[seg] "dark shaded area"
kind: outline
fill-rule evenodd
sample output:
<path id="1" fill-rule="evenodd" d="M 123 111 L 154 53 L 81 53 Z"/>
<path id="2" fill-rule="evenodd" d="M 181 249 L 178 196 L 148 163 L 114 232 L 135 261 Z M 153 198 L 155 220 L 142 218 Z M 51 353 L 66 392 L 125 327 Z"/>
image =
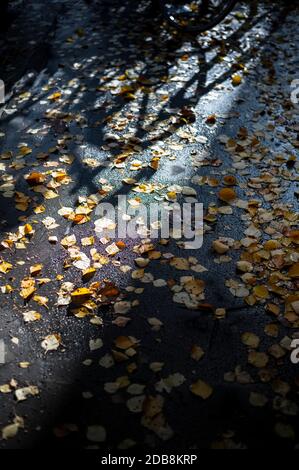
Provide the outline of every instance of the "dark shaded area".
<path id="1" fill-rule="evenodd" d="M 166 414 L 169 423 L 176 422 L 177 433 L 169 443 L 161 443 L 158 439 L 149 437 L 147 431 L 143 430 L 144 435 L 140 436 L 139 416 L 130 415 L 128 423 L 123 396 L 117 393 L 109 404 L 99 393 L 110 374 L 84 367 L 77 364 L 69 379 L 63 377 L 69 367 L 60 362 L 59 369 L 60 379 L 65 381 L 62 386 L 56 376 L 42 377 L 40 385 L 44 387 L 53 380 L 49 402 L 24 404 L 23 414 L 35 422 L 42 421 L 46 431 L 36 435 L 21 436 L 20 446 L 51 448 L 55 447 L 72 448 L 82 447 L 82 433 L 87 425 L 93 422 L 109 423 L 109 447 L 113 448 L 128 434 L 139 442 L 145 440 L 144 448 L 154 446 L 166 450 L 193 447 L 204 448 L 232 427 L 238 434 L 238 438 L 243 439 L 254 448 L 271 448 L 277 443 L 273 433 L 275 414 L 270 407 L 262 411 L 249 408 L 247 399 L 249 387 L 240 387 L 235 384 L 219 386 L 216 396 L 207 404 L 191 397 L 188 389 L 173 391 L 171 399 L 167 399 Z M 153 140 L 147 139 L 147 131 L 143 125 L 148 108 L 147 86 L 156 92 L 168 77 L 171 66 L 181 53 L 179 48 L 191 38 L 175 33 L 170 40 L 159 15 L 148 8 L 138 13 L 133 4 L 123 14 L 123 24 L 111 14 L 111 5 L 117 6 L 124 3 L 116 1 L 90 5 L 95 30 L 99 28 L 105 28 L 126 38 L 126 43 L 122 47 L 134 51 L 133 57 L 125 53 L 121 61 L 113 61 L 113 51 L 101 49 L 101 63 L 116 69 L 117 76 L 121 75 L 137 61 L 147 57 L 147 66 L 142 72 L 142 78 L 151 84 L 145 86 L 142 102 L 139 107 L 137 123 L 134 127 L 135 137 L 142 140 L 141 146 L 145 151 L 159 140 L 163 140 L 185 123 L 180 122 L 162 132 Z M 164 351 L 167 365 L 162 375 L 172 372 L 171 364 L 177 370 L 184 370 L 188 376 L 192 376 L 192 364 L 184 364 L 184 354 L 178 356 L 177 349 L 181 348 L 185 353 L 198 336 L 208 353 L 202 366 L 207 369 L 207 376 L 213 381 L 225 362 L 233 364 L 236 360 L 235 354 L 238 349 L 236 339 L 240 329 L 245 329 L 253 322 L 249 316 L 245 319 L 239 305 L 232 307 L 230 320 L 221 323 L 201 312 L 188 312 L 176 306 L 169 312 L 169 298 L 162 293 L 154 299 L 150 292 L 144 300 L 146 305 L 141 318 L 135 320 L 130 333 L 139 337 L 144 334 L 144 345 L 140 354 L 139 364 L 147 363 L 149 358 L 153 361 L 156 353 L 158 361 L 162 354 L 154 337 L 142 329 L 142 321 L 150 316 L 154 305 L 167 324 L 167 338 L 174 338 L 168 344 L 168 350 Z M 207 87 L 207 74 L 218 60 L 217 56 L 207 63 L 206 54 L 210 50 L 191 37 L 198 54 L 199 68 L 190 80 L 170 97 L 168 108 L 191 108 L 208 92 L 231 76 L 235 68 L 229 67 Z M 32 68 L 35 72 L 31 79 L 33 84 L 38 73 L 46 67 L 52 75 L 64 67 L 52 58 L 51 37 L 46 33 L 48 39 L 27 57 L 13 75 L 7 75 L 9 86 L 13 91 L 15 82 Z M 88 143 L 100 146 L 104 143 L 104 123 L 117 112 L 121 111 L 126 101 L 123 97 L 114 96 L 112 103 L 104 103 L 89 115 L 89 126 L 99 121 L 97 137 L 95 142 L 92 134 L 84 134 Z M 243 63 L 258 52 L 252 49 L 244 53 L 239 46 L 239 42 L 245 32 L 251 29 L 261 18 L 256 18 L 256 9 L 253 1 L 249 16 L 240 28 L 224 41 L 216 37 L 213 45 L 219 45 L 223 52 L 235 49 L 240 53 Z M 71 169 L 74 184 L 71 191 L 75 197 L 83 185 L 91 194 L 98 189 L 93 180 L 102 170 L 85 168 L 78 157 Z M 87 91 L 77 97 L 75 91 L 63 105 L 60 112 L 80 110 L 83 104 L 87 108 L 94 107 L 94 94 Z M 0 215 L 7 220 L 1 227 L 1 232 L 14 229 L 17 213 L 8 202 L 10 213 L 4 203 L 0 209 Z M 60 440 L 53 437 L 52 428 L 63 423 L 76 423 L 80 430 Z M 227 300 L 210 272 L 207 279 L 214 293 L 214 303 L 222 306 Z M 134 377 L 134 381 L 147 384 L 153 387 L 157 377 L 143 367 Z M 104 332 L 104 343 L 111 344 L 118 330 L 109 324 L 110 319 L 108 312 L 103 315 L 108 326 Z M 258 47 L 265 47 L 289 10 L 288 5 L 277 18 L 269 35 Z M 51 124 L 54 139 L 62 133 L 72 131 L 72 126 L 61 125 L 59 119 Z M 80 361 L 83 338 L 74 338 L 74 359 Z M 18 112 L 18 119 L 30 114 L 34 95 Z M 84 386 L 93 391 L 95 398 L 91 402 L 82 399 L 81 393 Z M 158 55 L 162 56 L 163 72 L 155 72 L 154 59 Z M 145 169 L 138 172 L 138 180 L 151 179 L 151 170 Z M 155 126 L 170 114 L 164 108 L 156 117 Z M 111 153 L 116 156 L 131 143 L 125 141 Z M 49 24 L 49 32 L 54 35 L 57 20 L 56 13 Z M 93 330 L 87 323 L 80 328 L 82 336 Z M 78 74 L 71 70 L 63 78 L 68 81 Z M 18 91 L 26 90 L 31 82 L 26 82 L 17 86 Z M 132 85 L 133 90 L 139 90 L 142 85 L 137 79 Z M 43 96 L 37 81 L 35 89 L 39 100 Z M 21 171 L 18 190 L 25 189 Z M 177 405 L 185 411 L 179 418 L 175 411 Z M 55 322 L 59 325 L 61 313 L 55 310 Z M 279 447 L 291 447 L 291 443 L 279 441 Z M 38 405 L 47 410 L 44 415 L 39 415 Z M 120 365 L 119 376 L 126 373 L 125 366 Z M 188 91 L 195 83 L 196 91 L 188 95 Z M 76 156 L 75 147 L 65 148 Z M 121 194 L 128 192 L 129 187 L 121 187 Z M 117 194 L 113 194 L 106 202 L 113 202 Z M 67 341 L 71 343 L 73 335 L 70 331 Z M 157 266 L 157 275 L 164 268 Z M 57 267 L 58 258 L 51 261 Z M 10 116 L 4 118 L 4 122 L 9 122 Z M 58 10 L 60 15 L 64 15 L 64 10 Z M 150 42 L 145 41 L 148 36 L 152 38 Z M 41 149 L 44 142 L 38 142 Z M 48 139 L 44 145 L 49 147 Z"/>

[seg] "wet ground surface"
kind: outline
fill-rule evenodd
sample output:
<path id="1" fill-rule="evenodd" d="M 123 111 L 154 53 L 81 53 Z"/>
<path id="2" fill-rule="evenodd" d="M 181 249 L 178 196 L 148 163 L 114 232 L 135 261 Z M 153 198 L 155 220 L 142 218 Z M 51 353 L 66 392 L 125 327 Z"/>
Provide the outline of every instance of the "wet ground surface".
<path id="1" fill-rule="evenodd" d="M 298 335 L 299 318 L 298 273 L 298 107 L 291 102 L 291 83 L 298 69 L 298 11 L 287 11 L 281 3 L 241 3 L 222 25 L 196 39 L 166 29 L 161 18 L 147 3 L 95 2 L 30 1 L 25 11 L 20 1 L 12 5 L 12 25 L 1 35 L 1 78 L 5 81 L 8 100 L 2 111 L 0 137 L 0 204 L 1 227 L 0 280 L 1 292 L 0 337 L 5 345 L 5 361 L 0 367 L 0 427 L 3 433 L 0 448 L 66 447 L 167 449 L 294 446 L 298 444 L 298 405 L 299 365 L 291 364 L 291 343 Z M 169 206 L 176 200 L 180 203 L 198 201 L 204 204 L 204 232 L 202 248 L 188 250 L 181 240 L 119 238 L 109 241 L 98 239 L 94 222 L 99 219 L 99 202 L 117 203 L 117 195 L 127 195 L 131 207 L 154 202 Z M 113 256 L 105 250 L 110 244 L 117 253 Z M 86 287 L 85 295 L 75 289 Z"/>

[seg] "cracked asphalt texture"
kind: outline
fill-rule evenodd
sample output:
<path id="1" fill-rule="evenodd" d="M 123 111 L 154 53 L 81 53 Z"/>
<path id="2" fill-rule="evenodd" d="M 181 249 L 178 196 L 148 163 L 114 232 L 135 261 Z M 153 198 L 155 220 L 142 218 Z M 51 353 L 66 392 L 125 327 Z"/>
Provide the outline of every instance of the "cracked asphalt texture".
<path id="1" fill-rule="evenodd" d="M 74 205 L 78 197 L 96 192 L 101 178 L 106 178 L 114 187 L 114 195 L 127 193 L 121 179 L 127 176 L 154 183 L 190 185 L 191 178 L 196 174 L 217 176 L 221 170 L 231 171 L 231 160 L 217 139 L 220 134 L 235 136 L 241 126 L 251 128 L 253 119 L 266 105 L 259 97 L 266 87 L 262 78 L 267 72 L 261 59 L 271 56 L 278 78 L 274 90 L 289 96 L 289 85 L 298 70 L 298 11 L 284 11 L 283 2 L 258 2 L 257 7 L 243 2 L 237 9 L 243 13 L 197 39 L 167 32 L 156 12 L 138 2 L 105 1 L 93 2 L 56 0 L 51 2 L 38 0 L 26 2 L 26 8 L 18 1 L 12 7 L 12 24 L 0 36 L 1 58 L 0 77 L 5 81 L 10 98 L 2 115 L 0 151 L 14 149 L 25 140 L 33 149 L 30 159 L 40 152 L 47 152 L 64 133 L 72 135 L 65 152 L 76 156 L 75 163 L 67 169 L 74 182 L 60 189 L 60 198 L 45 202 L 47 215 L 56 218 L 59 207 Z M 254 408 L 247 402 L 250 390 L 264 392 L 268 385 L 258 382 L 246 385 L 223 382 L 223 375 L 237 366 L 247 367 L 246 347 L 240 341 L 241 332 L 252 331 L 262 338 L 265 351 L 272 343 L 264 334 L 264 327 L 269 321 L 262 307 L 249 305 L 231 295 L 224 282 L 235 276 L 235 254 L 232 263 L 215 264 L 210 242 L 219 236 L 242 239 L 245 226 L 238 211 L 215 225 L 204 237 L 204 246 L 193 254 L 209 270 L 202 275 L 207 285 L 207 302 L 227 310 L 226 320 L 218 320 L 207 312 L 189 310 L 173 302 L 167 288 L 154 288 L 145 284 L 145 292 L 139 296 L 140 306 L 132 310 L 132 320 L 124 331 L 111 323 L 109 307 L 100 310 L 103 326 L 92 325 L 87 319 L 78 319 L 55 305 L 58 282 L 44 286 L 43 294 L 50 298 L 48 310 L 43 309 L 43 321 L 25 325 L 19 311 L 26 310 L 17 293 L 10 296 L 1 295 L 0 334 L 7 347 L 6 363 L 0 366 L 0 385 L 14 379 L 21 385 L 38 385 L 40 395 L 17 404 L 12 394 L 0 395 L 0 428 L 10 423 L 16 414 L 25 418 L 25 428 L 13 439 L 0 442 L 0 448 L 81 448 L 91 446 L 85 436 L 87 426 L 99 423 L 107 429 L 107 440 L 100 448 L 116 449 L 124 439 L 132 438 L 140 449 L 174 449 L 207 448 L 219 440 L 228 447 L 271 448 L 275 446 L 293 448 L 299 440 L 280 439 L 273 430 L 280 413 L 270 407 Z M 97 94 L 93 91 L 101 78 L 114 73 L 118 76 L 137 64 L 144 77 L 149 77 L 158 94 L 165 83 L 160 78 L 178 74 L 181 78 L 168 84 L 169 101 L 158 117 L 161 122 L 169 116 L 167 108 L 194 107 L 196 115 L 195 131 L 207 141 L 187 143 L 181 151 L 172 150 L 177 160 L 165 162 L 156 173 L 145 167 L 135 175 L 126 175 L 110 167 L 106 149 L 102 150 L 105 132 L 97 123 L 117 112 L 125 112 L 127 105 L 115 95 Z M 125 391 L 110 396 L 102 389 L 105 383 L 127 373 L 124 364 L 117 364 L 113 370 L 100 368 L 97 364 L 100 357 L 111 349 L 115 337 L 121 334 L 131 335 L 141 340 L 133 382 L 146 384 L 148 392 L 153 394 L 156 378 L 147 365 L 154 361 L 164 361 L 163 377 L 176 372 L 184 374 L 187 383 L 166 394 L 164 413 L 175 434 L 165 442 L 140 424 L 140 416 L 127 411 Z M 63 249 L 49 246 L 47 230 L 39 224 L 35 237 L 26 250 L 14 251 L 8 256 L 12 263 L 25 260 L 27 266 L 37 263 L 44 263 L 43 276 L 53 279 L 63 271 Z M 148 158 L 156 145 L 166 149 L 171 130 L 162 126 L 153 141 L 142 127 L 145 114 L 156 111 L 145 93 L 134 104 L 138 120 L 130 127 L 142 142 L 138 158 Z M 49 107 L 45 86 L 49 83 L 56 89 L 66 89 L 73 78 L 79 80 L 79 86 L 72 88 L 63 110 L 82 114 L 85 119 L 83 125 L 52 120 L 49 126 L 43 115 Z M 13 200 L 0 197 L 1 232 L 15 231 L 19 223 Z M 213 385 L 215 392 L 210 400 L 202 401 L 190 394 L 189 385 L 198 375 Z M 70 223 L 60 217 L 60 227 L 54 231 L 59 238 L 74 232 L 78 239 L 92 234 L 92 223 L 70 228 Z M 191 151 L 202 151 L 222 161 L 221 167 L 206 166 L 197 169 L 190 164 Z M 236 56 L 251 70 L 240 87 L 231 87 L 232 64 Z M 122 289 L 135 282 L 111 265 L 97 275 L 107 277 Z M 61 333 L 63 349 L 45 354 L 40 345 L 44 336 L 53 332 Z M 299 368 L 286 359 L 279 367 L 279 375 L 288 381 L 299 376 Z M 289 150 L 288 141 L 269 132 L 267 144 L 275 152 Z M 199 186 L 197 198 L 207 206 L 214 200 L 213 187 Z M 52 430 L 65 423 L 74 423 L 79 430 L 59 439 Z M 189 359 L 192 344 L 200 344 L 207 354 L 197 364 Z M 150 268 L 155 278 L 168 278 L 167 266 L 157 265 Z M 103 338 L 104 348 L 93 353 L 89 352 L 89 339 Z M 293 185 L 283 194 L 284 202 L 298 206 Z M 158 334 L 152 331 L 146 320 L 154 316 L 164 323 Z M 83 160 L 88 155 L 102 162 L 102 166 L 92 169 L 84 165 Z M 134 265 L 131 250 L 124 250 L 118 257 L 122 263 Z M 26 184 L 22 178 L 29 168 L 20 169 L 17 189 L 26 192 Z M 228 58 L 219 62 L 217 48 L 222 40 Z M 214 113 L 219 117 L 215 126 L 206 125 L 206 117 Z M 32 96 L 23 102 L 17 102 L 16 97 L 27 90 Z M 69 279 L 80 285 L 80 273 L 72 272 Z M 31 366 L 24 370 L 18 367 L 19 361 L 29 361 Z M 163 55 L 163 74 L 154 59 Z M 290 333 L 287 326 L 281 325 L 280 338 Z M 93 366 L 87 367 L 81 363 L 87 358 L 94 358 Z M 268 98 L 275 108 L 275 97 L 268 86 Z M 35 126 L 42 129 L 37 135 L 25 133 Z M 182 251 L 174 245 L 169 251 L 183 257 Z M 285 417 L 298 430 L 297 417 Z M 82 392 L 93 392 L 91 400 L 83 399 Z M 266 110 L 262 126 L 272 118 Z M 193 58 L 189 61 L 179 60 L 184 53 Z M 247 180 L 241 171 L 239 183 Z M 19 338 L 19 345 L 14 344 L 10 338 Z M 252 167 L 249 174 L 256 175 L 256 168 Z M 34 221 L 38 216 L 26 213 Z M 298 391 L 292 399 L 298 402 Z"/>

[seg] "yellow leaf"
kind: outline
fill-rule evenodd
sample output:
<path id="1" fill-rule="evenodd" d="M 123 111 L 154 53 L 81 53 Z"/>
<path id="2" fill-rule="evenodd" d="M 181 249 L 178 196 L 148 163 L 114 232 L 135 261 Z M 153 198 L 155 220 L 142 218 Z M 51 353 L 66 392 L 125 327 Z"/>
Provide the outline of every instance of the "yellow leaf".
<path id="1" fill-rule="evenodd" d="M 233 75 L 232 78 L 232 84 L 235 86 L 237 86 L 241 84 L 242 83 L 242 79 L 241 75 L 237 74 L 235 75 Z"/>
<path id="2" fill-rule="evenodd" d="M 150 163 L 150 167 L 154 170 L 157 171 L 159 167 L 159 163 L 160 159 L 161 158 L 156 157 L 152 158 L 152 159 Z"/>
<path id="3" fill-rule="evenodd" d="M 187 270 L 190 268 L 189 261 L 185 258 L 181 258 L 175 257 L 171 259 L 170 264 L 172 266 L 179 270 Z"/>
<path id="4" fill-rule="evenodd" d="M 90 246 L 94 244 L 95 243 L 95 239 L 92 235 L 91 237 L 82 238 L 81 240 L 82 246 Z"/>
<path id="5" fill-rule="evenodd" d="M 41 264 L 36 264 L 30 267 L 30 273 L 33 277 L 34 276 L 40 273 L 43 267 L 43 265 Z"/>
<path id="6" fill-rule="evenodd" d="M 61 343 L 61 338 L 60 334 L 52 334 L 45 337 L 41 344 L 42 348 L 45 349 L 46 352 L 51 351 L 57 350 L 59 347 Z"/>
<path id="7" fill-rule="evenodd" d="M 59 99 L 60 97 L 61 99 L 61 92 L 56 92 L 54 93 L 49 96 L 48 95 L 48 100 L 53 101 L 55 101 Z"/>
<path id="8" fill-rule="evenodd" d="M 27 235 L 32 234 L 34 232 L 32 226 L 30 224 L 26 224 L 24 228 L 24 234 Z"/>
<path id="9" fill-rule="evenodd" d="M 13 267 L 14 266 L 9 263 L 5 262 L 1 262 L 0 265 L 0 272 L 5 274 L 9 272 Z"/>
<path id="10" fill-rule="evenodd" d="M 280 243 L 276 240 L 267 240 L 269 241 L 265 242 L 264 247 L 265 250 L 270 251 L 278 249 L 280 247 Z"/>
<path id="11" fill-rule="evenodd" d="M 208 116 L 206 120 L 206 124 L 207 123 L 212 125 L 216 123 L 216 120 L 217 118 L 215 114 L 212 114 Z"/>
<path id="12" fill-rule="evenodd" d="M 218 196 L 219 199 L 225 202 L 230 202 L 236 199 L 236 194 L 234 190 L 230 188 L 224 188 L 219 191 Z"/>
<path id="13" fill-rule="evenodd" d="M 0 388 L 0 393 L 7 394 L 12 392 L 12 390 L 9 384 L 3 384 L 5 385 L 1 385 Z"/>
<path id="14" fill-rule="evenodd" d="M 31 365 L 30 362 L 21 362 L 20 361 L 19 366 L 21 369 L 26 369 Z"/>
<path id="15" fill-rule="evenodd" d="M 48 190 L 43 193 L 45 194 L 43 194 L 45 199 L 49 200 L 59 197 L 59 195 L 52 190 Z"/>
<path id="16" fill-rule="evenodd" d="M 269 296 L 269 292 L 266 286 L 260 285 L 259 286 L 255 286 L 253 290 L 254 295 L 259 298 L 264 299 L 268 298 Z"/>
<path id="17" fill-rule="evenodd" d="M 76 239 L 75 235 L 70 235 L 61 240 L 61 244 L 64 248 L 68 248 L 75 245 L 76 243 Z"/>
<path id="18" fill-rule="evenodd" d="M 117 348 L 125 350 L 132 347 L 136 346 L 137 342 L 135 339 L 135 338 L 123 336 L 120 336 L 116 338 L 114 342 Z"/>
<path id="19" fill-rule="evenodd" d="M 39 321 L 41 318 L 41 314 L 35 311 L 28 311 L 23 313 L 23 318 L 26 323 L 37 321 Z"/>
<path id="20" fill-rule="evenodd" d="M 74 224 L 79 225 L 87 222 L 91 219 L 87 216 L 82 214 L 77 214 L 73 215 L 70 215 L 69 218 L 73 223 Z"/>
<path id="21" fill-rule="evenodd" d="M 232 186 L 236 185 L 237 181 L 235 176 L 229 175 L 228 175 L 224 177 L 224 183 L 228 186 Z"/>
<path id="22" fill-rule="evenodd" d="M 173 191 L 171 191 L 167 193 L 167 198 L 171 200 L 174 199 L 176 199 L 177 194 Z"/>
<path id="23" fill-rule="evenodd" d="M 92 267 L 90 268 L 89 268 L 83 271 L 82 276 L 82 277 L 84 280 L 88 280 L 93 277 L 96 272 L 96 269 Z"/>
<path id="24" fill-rule="evenodd" d="M 26 146 L 21 146 L 19 150 L 21 155 L 24 156 L 28 155 L 29 154 L 32 152 L 32 149 Z"/>
<path id="25" fill-rule="evenodd" d="M 124 98 L 128 100 L 135 100 L 136 98 L 136 96 L 132 93 L 126 93 L 125 95 L 124 93 Z"/>
<path id="26" fill-rule="evenodd" d="M 26 177 L 26 180 L 29 185 L 33 186 L 38 185 L 44 182 L 45 181 L 45 177 L 43 174 L 36 172 L 32 172 L 31 174 Z"/>
<path id="27" fill-rule="evenodd" d="M 299 276 L 299 262 L 296 263 L 292 266 L 291 267 L 288 272 L 288 276 L 292 278 L 298 278 Z"/>
<path id="28" fill-rule="evenodd" d="M 271 304 L 267 304 L 266 308 L 268 312 L 269 312 L 275 315 L 276 316 L 278 316 L 280 312 L 280 307 L 278 305 L 270 303 Z"/>
<path id="29" fill-rule="evenodd" d="M 10 424 L 2 429 L 2 439 L 7 440 L 13 438 L 17 435 L 19 429 L 19 425 L 17 424 Z"/>
<path id="30" fill-rule="evenodd" d="M 248 356 L 248 363 L 258 368 L 263 368 L 268 364 L 269 358 L 267 354 L 262 352 L 252 351 L 251 351 Z"/>
<path id="31" fill-rule="evenodd" d="M 71 298 L 73 303 L 75 303 L 79 304 L 84 302 L 90 298 L 92 294 L 91 290 L 87 288 L 79 288 L 77 289 L 71 293 Z"/>
<path id="32" fill-rule="evenodd" d="M 212 394 L 213 393 L 213 389 L 210 385 L 203 381 L 199 379 L 197 382 L 193 383 L 190 387 L 191 392 L 196 395 L 200 397 L 205 400 L 209 398 Z"/>
<path id="33" fill-rule="evenodd" d="M 224 254 L 229 251 L 229 247 L 224 243 L 220 240 L 214 240 L 212 244 L 213 248 L 214 251 L 219 254 Z"/>
<path id="34" fill-rule="evenodd" d="M 47 297 L 39 296 L 40 295 L 35 295 L 33 298 L 34 301 L 38 303 L 38 304 L 47 308 L 47 304 L 49 300 Z"/>
<path id="35" fill-rule="evenodd" d="M 33 209 L 35 214 L 39 214 L 45 212 L 45 210 L 46 210 L 44 206 L 40 205 L 38 206 L 37 206 Z"/>
<path id="36" fill-rule="evenodd" d="M 18 203 L 20 204 L 16 204 L 15 206 L 17 210 L 24 212 L 26 212 L 28 208 L 28 204 L 26 203 Z"/>
<path id="37" fill-rule="evenodd" d="M 33 294 L 36 290 L 35 287 L 32 286 L 27 288 L 22 289 L 20 294 L 24 300 L 28 300 Z"/>
<path id="38" fill-rule="evenodd" d="M 260 343 L 260 340 L 257 335 L 254 334 L 249 332 L 247 332 L 242 335 L 242 343 L 249 347 L 254 348 L 254 349 L 258 347 Z"/>
<path id="39" fill-rule="evenodd" d="M 194 295 L 198 295 L 202 293 L 204 291 L 205 287 L 205 283 L 203 280 L 197 279 L 191 279 L 184 283 L 184 289 L 190 294 Z"/>
<path id="40" fill-rule="evenodd" d="M 13 290 L 12 286 L 7 284 L 8 285 L 6 285 L 2 287 L 1 288 L 1 292 L 5 294 L 8 294 L 12 292 Z"/>
<path id="41" fill-rule="evenodd" d="M 193 345 L 191 351 L 191 358 L 196 361 L 198 361 L 203 357 L 205 353 L 201 347 L 197 345 Z"/>

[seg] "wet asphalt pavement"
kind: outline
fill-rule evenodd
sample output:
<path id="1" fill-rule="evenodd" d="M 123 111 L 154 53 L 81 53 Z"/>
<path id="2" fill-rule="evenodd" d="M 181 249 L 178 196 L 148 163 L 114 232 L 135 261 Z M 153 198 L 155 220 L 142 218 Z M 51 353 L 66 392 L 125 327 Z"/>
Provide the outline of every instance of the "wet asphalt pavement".
<path id="1" fill-rule="evenodd" d="M 259 199 L 263 208 L 271 211 L 273 200 L 262 197 L 250 179 L 266 171 L 280 178 L 277 204 L 298 213 L 298 108 L 290 106 L 291 81 L 298 76 L 299 39 L 298 30 L 298 10 L 289 11 L 280 3 L 241 3 L 227 21 L 198 39 L 167 31 L 158 13 L 140 1 L 128 8 L 126 2 L 42 1 L 27 1 L 26 10 L 19 1 L 11 6 L 11 25 L 0 35 L 1 59 L 0 78 L 4 80 L 8 99 L 1 117 L 0 142 L 0 176 L 13 175 L 13 195 L 0 193 L 1 241 L 26 222 L 36 231 L 26 249 L 10 248 L 0 252 L 1 259 L 13 264 L 14 270 L 0 274 L 0 286 L 11 285 L 14 291 L 1 294 L 0 337 L 6 346 L 5 363 L 0 366 L 0 385 L 8 385 L 8 389 L 0 393 L 0 430 L 13 423 L 16 416 L 23 418 L 14 437 L 0 439 L 0 448 L 97 448 L 110 450 L 129 447 L 147 449 L 236 448 L 294 448 L 298 443 L 298 405 L 299 366 L 291 363 L 289 347 L 278 357 L 271 356 L 267 366 L 257 368 L 248 363 L 248 347 L 241 340 L 243 332 L 250 332 L 260 338 L 259 351 L 267 352 L 273 344 L 298 336 L 298 322 L 268 314 L 264 302 L 250 303 L 232 293 L 231 279 L 238 279 L 236 264 L 240 257 L 240 247 L 234 246 L 222 262 L 212 248 L 213 241 L 224 236 L 232 245 L 243 238 L 248 222 L 241 204 L 234 206 L 232 213 L 206 218 L 203 245 L 199 250 L 184 250 L 173 241 L 159 249 L 180 258 L 195 257 L 206 270 L 195 275 L 205 281 L 205 296 L 195 309 L 174 301 L 172 286 L 180 283 L 180 277 L 194 275 L 191 269 L 180 271 L 169 264 L 167 255 L 151 262 L 148 270 L 155 279 L 165 279 L 169 285 L 157 287 L 151 281 L 132 279 L 130 270 L 120 269 L 122 265 L 134 268 L 136 240 L 124 240 L 127 246 L 97 272 L 93 281 L 110 280 L 119 291 L 119 298 L 96 309 L 91 317 L 77 318 L 69 308 L 56 305 L 61 282 L 72 282 L 75 287 L 83 287 L 81 271 L 73 266 L 65 270 L 67 252 L 61 245 L 48 243 L 49 234 L 60 240 L 75 233 L 77 240 L 94 235 L 94 212 L 89 222 L 75 225 L 57 213 L 63 207 L 76 207 L 78 199 L 107 190 L 106 201 L 115 203 L 117 195 L 139 196 L 146 203 L 164 199 L 163 187 L 193 187 L 206 213 L 219 205 L 217 182 L 198 184 L 198 177 L 220 179 L 229 173 L 237 178 L 236 193 L 240 201 Z M 223 134 L 234 140 L 241 128 L 260 136 L 267 151 L 259 150 L 264 159 L 255 161 L 253 153 L 245 166 L 237 165 L 223 144 Z M 51 172 L 63 167 L 72 180 L 54 189 L 60 197 L 49 199 L 29 188 L 24 176 L 31 172 Z M 48 297 L 47 308 L 31 300 L 27 304 L 20 296 L 20 281 L 30 275 L 29 268 L 37 263 L 44 265 L 37 277 L 51 279 L 39 288 L 39 295 Z M 162 397 L 163 411 L 147 415 L 144 406 L 137 414 L 129 409 L 128 400 L 137 395 L 148 404 L 152 397 Z M 133 303 L 131 310 L 123 314 L 131 320 L 123 328 L 111 322 L 118 316 L 113 303 L 121 298 Z M 131 336 L 140 341 L 124 360 L 114 341 L 121 336 Z M 190 393 L 190 385 L 200 378 L 211 386 L 214 392 L 207 400 Z M 123 179 L 129 177 L 153 187 L 150 194 L 133 193 Z M 62 336 L 59 349 L 46 353 L 41 344 L 45 336 L 55 334 Z M 38 386 L 38 394 L 18 402 L 14 391 L 29 386 Z M 16 209 L 15 190 L 32 198 L 24 211 Z M 90 426 L 105 427 L 107 439 L 90 438 Z M 224 378 L 237 367 L 251 375 L 242 380 Z M 32 310 L 41 312 L 41 320 L 26 323 L 22 314 Z M 42 222 L 45 217 L 53 217 L 59 226 L 49 232 Z M 205 353 L 202 359 L 194 360 L 190 355 L 194 345 L 199 345 Z M 252 392 L 267 398 L 266 404 L 252 406 Z M 107 354 L 113 356 L 113 367 L 102 367 L 98 362 Z M 103 346 L 91 352 L 90 341 L 101 338 Z M 111 142 L 108 133 L 126 134 L 130 136 Z M 277 336 L 264 333 L 266 326 L 275 323 Z M 148 164 L 156 155 L 161 158 L 155 172 Z M 241 74 L 242 84 L 234 87 L 231 76 Z M 226 309 L 225 319 L 216 318 L 215 309 Z M 192 120 L 185 119 L 181 109 L 192 109 Z M 177 373 L 171 386 L 161 380 Z M 165 363 L 161 371 L 153 371 L 154 362 Z M 296 280 L 287 287 L 299 295 Z M 18 159 L 20 150 L 25 145 L 31 150 Z M 136 172 L 130 168 L 131 160 L 139 160 Z M 129 156 L 129 161 L 115 159 L 126 152 Z M 296 229 L 296 218 L 289 217 L 290 227 Z M 151 318 L 158 319 L 163 325 L 149 324 Z M 41 204 L 46 208 L 41 214 L 34 210 Z M 138 383 L 142 392 L 127 387 Z M 115 92 L 121 86 L 129 86 L 121 93 Z M 91 246 L 82 250 L 88 257 Z M 277 155 L 285 156 L 278 165 Z M 62 158 L 72 156 L 70 164 Z M 62 95 L 48 99 L 54 92 Z M 284 172 L 277 174 L 280 164 Z"/>

